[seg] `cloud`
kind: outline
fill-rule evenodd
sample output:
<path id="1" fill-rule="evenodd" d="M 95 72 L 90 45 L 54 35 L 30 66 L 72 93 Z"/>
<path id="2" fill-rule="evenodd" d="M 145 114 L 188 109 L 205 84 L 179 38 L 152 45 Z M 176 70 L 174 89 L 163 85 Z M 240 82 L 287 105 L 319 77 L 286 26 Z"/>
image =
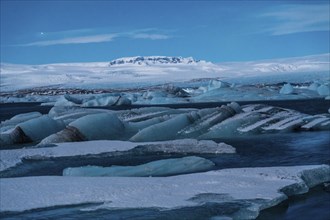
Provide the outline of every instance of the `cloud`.
<path id="1" fill-rule="evenodd" d="M 101 43 L 109 42 L 114 40 L 118 38 L 135 39 L 160 40 L 169 39 L 171 36 L 164 34 L 164 30 L 162 31 L 152 28 L 143 29 L 126 32 L 109 33 L 102 34 L 99 29 L 93 29 L 72 30 L 57 32 L 48 32 L 42 35 L 43 38 L 48 36 L 54 39 L 48 40 L 42 40 L 24 44 L 16 45 L 14 46 L 49 46 L 53 45 L 74 44 Z M 89 32 L 97 32 L 101 34 L 85 35 Z M 84 34 L 83 36 L 79 36 L 79 34 Z M 102 30 L 103 33 L 106 31 Z"/>
<path id="2" fill-rule="evenodd" d="M 132 38 L 139 39 L 145 39 L 156 40 L 160 40 L 169 39 L 170 37 L 170 36 L 163 34 L 158 34 L 142 33 L 137 33 L 139 34 L 134 34 L 133 33 Z"/>
<path id="3" fill-rule="evenodd" d="M 269 17 L 274 19 L 275 21 L 268 25 L 265 31 L 273 35 L 284 35 L 304 32 L 323 31 L 330 31 L 329 20 L 329 4 L 323 4 L 313 5 L 307 4 L 305 5 L 287 5 L 277 9 L 277 11 L 270 12 L 262 15 L 262 17 Z"/>
<path id="4" fill-rule="evenodd" d="M 84 36 L 68 38 L 56 39 L 57 40 L 39 41 L 21 45 L 22 46 L 49 46 L 53 45 L 70 44 L 78 44 L 95 43 L 108 42 L 113 40 L 113 39 L 118 36 L 115 34 L 105 34 L 101 35 L 96 35 Z"/>

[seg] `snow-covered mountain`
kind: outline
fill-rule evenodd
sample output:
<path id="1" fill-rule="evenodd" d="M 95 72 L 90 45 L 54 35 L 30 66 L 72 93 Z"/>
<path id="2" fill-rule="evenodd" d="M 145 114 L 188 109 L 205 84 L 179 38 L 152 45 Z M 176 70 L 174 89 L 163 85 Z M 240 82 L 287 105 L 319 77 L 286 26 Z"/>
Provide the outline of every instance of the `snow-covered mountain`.
<path id="1" fill-rule="evenodd" d="M 213 78 L 220 79 L 234 83 L 241 83 L 247 80 L 251 83 L 260 83 L 265 82 L 269 83 L 269 80 L 279 82 L 297 80 L 305 82 L 317 80 L 321 77 L 315 75 L 322 73 L 322 77 L 328 77 L 330 66 L 330 54 L 321 54 L 312 56 L 282 59 L 245 62 L 238 62 L 214 63 L 203 61 L 197 61 L 190 57 L 186 58 L 178 57 L 167 57 L 163 56 L 129 57 L 117 59 L 110 62 L 76 63 L 66 63 L 35 65 L 28 65 L 10 64 L 2 63 L 0 67 L 1 75 L 1 92 L 41 87 L 51 87 L 90 89 L 129 88 L 133 87 L 178 82 L 194 81 L 202 79 L 209 79 Z M 293 80 L 287 80 L 288 77 Z M 254 81 L 251 82 L 252 77 Z"/>
<path id="2" fill-rule="evenodd" d="M 110 66 L 114 65 L 129 64 L 147 65 L 160 64 L 190 64 L 202 62 L 199 60 L 195 60 L 194 58 L 190 57 L 185 58 L 181 57 L 177 57 L 159 56 L 137 56 L 135 57 L 129 57 L 121 58 L 113 60 L 110 62 Z M 201 61 L 204 62 L 206 61 Z"/>

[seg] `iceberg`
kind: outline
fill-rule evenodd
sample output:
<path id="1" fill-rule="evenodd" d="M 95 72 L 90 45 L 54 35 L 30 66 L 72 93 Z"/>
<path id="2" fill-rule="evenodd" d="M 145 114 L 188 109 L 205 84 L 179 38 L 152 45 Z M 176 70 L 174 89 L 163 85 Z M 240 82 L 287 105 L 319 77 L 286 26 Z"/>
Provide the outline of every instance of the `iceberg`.
<path id="1" fill-rule="evenodd" d="M 16 144 L 39 141 L 46 137 L 63 129 L 65 126 L 63 122 L 59 120 L 56 121 L 47 115 L 42 115 L 42 116 L 28 120 L 18 124 L 14 129 L 1 133 L 0 140 L 1 146 Z"/>
<path id="2" fill-rule="evenodd" d="M 38 112 L 31 112 L 27 113 L 19 114 L 15 116 L 8 120 L 1 122 L 0 127 L 0 132 L 3 132 L 13 128 L 19 123 L 21 123 L 27 121 L 31 119 L 37 118 L 41 116 L 42 116 L 42 114 Z"/>
<path id="3" fill-rule="evenodd" d="M 8 145 L 24 143 L 31 141 L 41 141 L 38 146 L 46 145 L 54 143 L 95 140 L 129 140 L 135 142 L 141 142 L 162 141 L 187 138 L 206 139 L 252 135 L 270 133 L 285 133 L 299 131 L 326 130 L 330 130 L 329 124 L 330 116 L 328 113 L 313 115 L 304 114 L 293 110 L 259 104 L 241 106 L 236 103 L 231 103 L 220 107 L 200 109 L 175 109 L 160 107 L 145 108 L 119 111 L 114 111 L 103 109 L 84 109 L 73 107 L 56 107 L 52 108 L 48 115 L 44 115 L 15 125 L 14 121 L 7 130 L 1 132 L 1 143 Z"/>
<path id="4" fill-rule="evenodd" d="M 211 161 L 200 157 L 192 156 L 187 157 L 170 159 L 159 160 L 136 166 L 113 166 L 109 167 L 89 166 L 70 168 L 70 167 L 63 170 L 63 176 L 115 176 L 130 177 L 167 176 L 182 174 L 187 173 L 200 172 L 209 170 L 216 165 Z"/>
<path id="5" fill-rule="evenodd" d="M 282 88 L 280 89 L 279 93 L 282 94 L 289 95 L 287 94 L 292 94 L 294 90 L 291 84 L 289 82 L 288 84 L 284 84 Z"/>
<path id="6" fill-rule="evenodd" d="M 318 87 L 317 90 L 318 94 L 321 96 L 330 96 L 330 85 L 322 85 Z"/>
<path id="7" fill-rule="evenodd" d="M 98 114 L 88 115 L 78 119 L 68 125 L 76 128 L 89 140 L 93 140 L 110 139 L 119 138 L 123 133 L 125 128 L 123 123 L 115 114 L 111 113 L 102 113 Z"/>
<path id="8" fill-rule="evenodd" d="M 124 96 L 117 96 L 107 95 L 109 96 L 105 96 L 97 98 L 92 99 L 85 102 L 80 106 L 85 107 L 89 107 L 106 106 L 125 105 L 129 105 L 131 104 L 131 100 L 130 100 Z"/>
<path id="9" fill-rule="evenodd" d="M 210 80 L 208 85 L 207 90 L 210 90 L 222 88 L 226 88 L 230 87 L 230 84 L 229 83 L 218 80 Z"/>
<path id="10" fill-rule="evenodd" d="M 50 143 L 68 142 L 77 141 L 95 140 L 99 140 L 120 139 L 124 133 L 125 127 L 123 123 L 115 114 L 109 112 L 107 113 L 102 113 L 87 115 L 80 118 L 72 122 L 63 130 L 55 134 L 49 136 L 41 141 L 40 146 L 49 144 Z"/>
<path id="11" fill-rule="evenodd" d="M 219 203 L 245 201 L 255 208 L 253 218 L 258 215 L 259 211 L 276 205 L 287 199 L 291 195 L 306 193 L 312 187 L 330 181 L 330 167 L 326 165 L 311 165 L 307 166 L 244 168 L 227 169 L 167 177 L 89 177 L 55 176 L 11 178 L 3 178 L 0 182 L 0 190 L 1 198 L 0 202 L 1 212 L 16 212 L 63 205 L 71 205 L 91 203 L 103 203 L 98 208 L 117 208 L 121 209 L 134 208 L 165 208 L 169 209 L 199 206 L 209 201 Z M 98 209 L 97 205 L 91 205 L 94 209 Z"/>
<path id="12" fill-rule="evenodd" d="M 170 119 L 164 122 L 159 123 L 155 125 L 150 126 L 138 132 L 138 133 L 129 139 L 132 141 L 157 141 L 188 137 L 186 136 L 180 136 L 182 130 L 186 128 L 191 125 L 199 124 L 201 118 L 205 117 L 205 116 L 216 112 L 220 113 L 214 121 L 214 123 L 218 123 L 240 112 L 240 106 L 236 103 L 231 103 L 226 106 L 221 107 L 216 109 L 206 109 L 195 111 L 189 113 L 181 114 Z"/>
<path id="13" fill-rule="evenodd" d="M 313 83 L 309 85 L 308 89 L 313 91 L 317 91 L 317 90 L 320 85 L 319 83 L 313 82 Z"/>

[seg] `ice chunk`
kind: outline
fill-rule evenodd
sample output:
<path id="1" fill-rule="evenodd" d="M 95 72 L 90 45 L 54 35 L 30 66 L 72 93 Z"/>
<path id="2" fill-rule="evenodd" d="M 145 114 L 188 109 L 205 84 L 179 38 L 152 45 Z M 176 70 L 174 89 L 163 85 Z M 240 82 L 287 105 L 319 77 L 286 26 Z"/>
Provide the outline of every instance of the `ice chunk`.
<path id="1" fill-rule="evenodd" d="M 115 114 L 111 113 L 102 113 L 98 114 L 88 115 L 80 118 L 69 124 L 69 126 L 74 127 L 80 131 L 87 139 L 88 140 L 94 140 L 111 139 L 120 138 L 120 137 L 123 133 L 125 128 L 123 123 Z"/>
<path id="2" fill-rule="evenodd" d="M 168 95 L 164 92 L 160 91 L 147 91 L 143 93 L 142 96 L 143 99 L 152 99 L 156 97 L 165 97 Z"/>
<path id="3" fill-rule="evenodd" d="M 161 116 L 153 118 L 138 122 L 131 122 L 127 123 L 125 127 L 126 127 L 126 136 L 128 136 L 130 137 L 134 135 L 141 130 L 145 128 L 156 124 L 161 123 L 170 119 L 174 117 L 170 115 L 163 115 L 165 116 Z"/>
<path id="4" fill-rule="evenodd" d="M 316 116 L 308 117 L 304 118 L 304 119 L 306 123 L 302 126 L 301 127 L 302 130 L 330 130 L 330 117 L 328 117 L 321 115 L 323 116 Z"/>
<path id="5" fill-rule="evenodd" d="M 146 128 L 142 130 L 135 135 L 129 140 L 134 141 L 154 141 L 174 139 L 187 137 L 185 134 L 184 129 L 191 125 L 198 124 L 199 120 L 205 116 L 214 112 L 214 111 L 218 111 L 220 113 L 214 122 L 219 122 L 225 119 L 234 115 L 240 111 L 240 106 L 236 103 L 232 103 L 222 107 L 218 109 L 206 109 L 178 115 L 166 121 Z"/>
<path id="6" fill-rule="evenodd" d="M 207 90 L 210 90 L 222 88 L 226 88 L 230 87 L 230 84 L 219 80 L 211 80 L 209 83 L 207 88 L 209 89 Z"/>
<path id="7" fill-rule="evenodd" d="M 40 140 L 49 135 L 57 132 L 64 128 L 64 124 L 59 120 L 56 121 L 48 116 L 48 115 L 41 116 L 41 117 L 29 120 L 25 122 L 18 124 L 18 125 L 23 131 L 26 135 L 34 141 L 36 141 Z"/>
<path id="8" fill-rule="evenodd" d="M 77 119 L 87 115 L 95 114 L 99 113 L 112 112 L 112 111 L 104 109 L 84 108 L 77 107 L 73 106 L 55 106 L 49 111 L 48 115 L 54 119 L 57 120 L 61 120 L 67 125 Z"/>
<path id="9" fill-rule="evenodd" d="M 312 185 L 330 181 L 330 167 L 326 165 L 311 165 L 309 166 L 277 167 L 247 168 L 225 169 L 221 170 L 167 177 L 69 177 L 55 176 L 12 178 L 3 178 L 0 182 L 0 190 L 1 198 L 0 202 L 1 212 L 12 211 L 20 211 L 64 205 L 71 205 L 87 203 L 103 203 L 102 208 L 148 208 L 152 207 L 163 208 L 175 208 L 201 205 L 200 201 L 191 199 L 203 194 L 214 195 L 228 195 L 226 196 L 209 196 L 212 202 L 222 203 L 240 200 L 248 201 L 259 199 L 260 208 L 255 210 L 255 212 L 274 206 L 288 198 L 285 193 L 298 194 L 305 192 Z"/>
<path id="10" fill-rule="evenodd" d="M 30 158 L 41 157 L 47 159 L 47 158 L 66 157 L 71 157 L 87 155 L 96 155 L 104 153 L 114 154 L 118 151 L 120 156 L 126 154 L 130 155 L 135 152 L 139 152 L 139 154 L 161 153 L 186 154 L 188 153 L 193 154 L 223 154 L 236 153 L 235 148 L 224 143 L 219 143 L 209 140 L 203 140 L 199 141 L 194 139 L 182 139 L 180 140 L 173 140 L 173 141 L 138 143 L 123 141 L 104 140 L 92 141 L 75 142 L 61 143 L 57 144 L 52 147 L 38 148 L 28 148 L 8 150 L 2 150 L 0 154 L 0 171 L 2 171 L 10 168 L 21 162 L 23 158 Z"/>
<path id="11" fill-rule="evenodd" d="M 294 90 L 291 84 L 289 83 L 284 85 L 283 86 L 280 90 L 279 93 L 282 94 L 287 94 L 285 95 L 289 94 L 292 94 Z"/>
<path id="12" fill-rule="evenodd" d="M 142 130 L 132 137 L 130 140 L 139 142 L 144 141 L 159 141 L 163 140 L 176 139 L 178 131 L 182 129 L 196 120 L 198 116 L 197 114 L 181 114 L 177 116 L 166 121 L 148 127 Z"/>
<path id="13" fill-rule="evenodd" d="M 41 116 L 41 113 L 37 112 L 29 112 L 31 113 L 27 113 L 19 114 L 15 116 L 8 120 L 1 122 L 0 131 L 1 132 L 8 130 L 15 127 L 18 123 L 23 123 L 21 122 L 27 121 L 31 119 L 36 118 Z"/>
<path id="14" fill-rule="evenodd" d="M 71 102 L 75 104 L 79 105 L 83 103 L 83 100 L 69 95 L 67 93 L 66 95 L 65 93 L 64 98 L 70 102 Z"/>
<path id="15" fill-rule="evenodd" d="M 308 88 L 308 89 L 313 91 L 317 91 L 317 90 L 320 85 L 321 84 L 315 82 L 311 84 Z"/>
<path id="16" fill-rule="evenodd" d="M 317 90 L 318 94 L 321 96 L 330 96 L 330 86 L 328 85 L 322 85 L 318 87 Z"/>
<path id="17" fill-rule="evenodd" d="M 247 113 L 243 113 L 227 119 L 220 123 L 210 128 L 206 133 L 203 134 L 198 138 L 203 139 L 208 139 L 217 138 L 230 137 L 240 135 L 254 134 L 254 132 L 252 129 L 245 132 L 245 130 L 240 128 L 248 125 L 253 124 L 260 120 L 260 114 L 255 112 L 249 112 Z"/>
<path id="18" fill-rule="evenodd" d="M 63 122 L 59 120 L 55 120 L 51 118 L 47 115 L 44 115 L 37 118 L 34 118 L 24 122 L 20 123 L 12 130 L 8 131 L 5 133 L 1 133 L 0 142 L 3 145 L 9 145 L 19 143 L 24 143 L 34 141 L 39 141 L 46 137 L 63 129 L 65 126 Z"/>
<path id="19" fill-rule="evenodd" d="M 127 98 L 124 96 L 117 96 L 107 95 L 109 96 L 98 97 L 85 102 L 81 105 L 84 107 L 102 106 L 107 106 L 124 105 L 130 105 L 131 103 L 131 101 Z"/>
<path id="20" fill-rule="evenodd" d="M 109 112 L 110 113 L 105 113 L 93 114 L 82 117 L 72 122 L 63 130 L 55 134 L 53 134 L 42 140 L 39 146 L 47 145 L 51 143 L 70 142 L 74 141 L 97 140 L 101 140 L 120 139 L 124 134 L 125 130 L 125 126 L 123 122 L 113 113 Z"/>
<path id="21" fill-rule="evenodd" d="M 281 120 L 276 123 L 272 124 L 268 126 L 263 127 L 263 130 L 268 132 L 285 131 L 290 131 L 301 127 L 303 124 L 302 116 L 300 115 L 295 115 L 290 117 L 289 117 Z"/>
<path id="22" fill-rule="evenodd" d="M 165 176 L 176 175 L 186 173 L 199 172 L 209 170 L 215 165 L 212 161 L 199 157 L 191 156 L 187 157 L 172 159 L 159 160 L 136 166 L 116 166 L 106 167 L 92 166 L 88 166 L 73 168 L 67 168 L 63 170 L 63 176 L 117 176 L 136 177 L 159 176 Z"/>

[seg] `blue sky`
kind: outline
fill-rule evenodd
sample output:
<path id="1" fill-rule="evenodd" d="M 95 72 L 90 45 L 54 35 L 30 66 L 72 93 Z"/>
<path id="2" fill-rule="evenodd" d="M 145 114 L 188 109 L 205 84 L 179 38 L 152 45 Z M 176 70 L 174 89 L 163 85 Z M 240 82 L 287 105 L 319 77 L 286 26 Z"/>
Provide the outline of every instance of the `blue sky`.
<path id="1" fill-rule="evenodd" d="M 148 56 L 155 55 L 192 57 L 215 62 L 256 60 L 310 55 L 314 54 L 329 53 L 329 16 L 330 10 L 329 1 L 233 1 L 59 1 L 13 1 L 1 0 L 1 62 L 29 64 L 57 63 L 62 62 L 81 62 L 108 61 L 119 57 L 144 55 Z"/>

